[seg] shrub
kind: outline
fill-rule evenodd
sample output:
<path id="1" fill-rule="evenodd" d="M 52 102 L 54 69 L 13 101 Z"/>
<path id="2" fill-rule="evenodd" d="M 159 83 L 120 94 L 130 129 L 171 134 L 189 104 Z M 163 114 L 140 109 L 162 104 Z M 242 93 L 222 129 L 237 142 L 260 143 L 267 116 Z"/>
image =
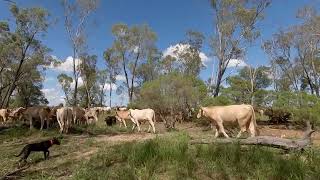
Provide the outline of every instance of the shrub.
<path id="1" fill-rule="evenodd" d="M 141 89 L 138 98 L 129 106 L 140 108 L 151 108 L 165 117 L 169 115 L 174 115 L 182 112 L 185 116 L 190 112 L 192 108 L 196 108 L 197 104 L 206 97 L 207 90 L 206 86 L 203 81 L 195 77 L 191 76 L 184 75 L 179 73 L 171 73 L 166 75 L 161 76 L 157 79 L 150 82 L 144 83 Z"/>

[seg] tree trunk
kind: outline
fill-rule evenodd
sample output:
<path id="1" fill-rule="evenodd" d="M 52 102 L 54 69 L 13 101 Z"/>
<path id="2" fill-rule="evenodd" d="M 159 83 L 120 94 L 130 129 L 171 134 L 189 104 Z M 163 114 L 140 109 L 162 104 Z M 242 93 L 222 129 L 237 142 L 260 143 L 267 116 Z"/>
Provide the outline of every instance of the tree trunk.
<path id="1" fill-rule="evenodd" d="M 129 101 L 130 102 L 131 102 L 130 99 L 130 90 L 129 81 L 128 74 L 126 68 L 125 56 L 126 55 L 122 54 L 122 64 L 125 75 L 126 80 L 127 90 Z"/>
<path id="2" fill-rule="evenodd" d="M 103 106 L 104 94 L 104 90 L 105 84 L 104 86 L 103 84 L 102 89 L 100 93 L 100 106 Z"/>
<path id="3" fill-rule="evenodd" d="M 217 79 L 216 86 L 214 92 L 213 96 L 214 94 L 214 97 L 217 97 L 219 95 L 221 82 L 223 74 L 222 75 L 220 68 L 219 71 Z"/>
<path id="4" fill-rule="evenodd" d="M 86 101 L 87 108 L 90 108 L 91 106 L 91 99 L 89 90 L 87 84 L 85 85 L 86 93 L 87 98 L 86 96 L 87 99 L 87 103 Z"/>
<path id="5" fill-rule="evenodd" d="M 35 34 L 35 32 L 31 37 L 29 41 L 28 41 L 26 46 L 25 47 L 21 47 L 21 57 L 18 68 L 15 74 L 15 76 L 13 80 L 13 82 L 11 82 L 11 84 L 8 89 L 7 92 L 4 97 L 3 100 L 0 105 L 0 108 L 8 107 L 10 100 L 10 98 L 12 94 L 16 87 L 16 83 L 19 79 L 20 74 L 22 67 L 23 64 L 26 56 L 26 54 L 30 46 L 32 41 L 33 41 Z"/>
<path id="6" fill-rule="evenodd" d="M 75 61 L 76 55 L 76 50 L 74 45 L 73 50 L 73 73 L 75 82 L 74 91 L 73 102 L 73 106 L 77 106 L 77 101 L 78 85 L 78 79 L 76 65 L 76 59 Z"/>
<path id="7" fill-rule="evenodd" d="M 109 96 L 109 107 L 113 107 L 111 106 L 112 102 L 112 83 L 110 83 L 110 87 Z"/>
<path id="8" fill-rule="evenodd" d="M 131 83 L 131 88 L 129 96 L 130 96 L 129 99 L 130 102 L 132 102 L 134 89 L 134 84 L 133 86 L 135 77 L 137 63 L 139 59 L 140 55 L 140 52 L 138 52 L 136 58 L 133 69 Z"/>

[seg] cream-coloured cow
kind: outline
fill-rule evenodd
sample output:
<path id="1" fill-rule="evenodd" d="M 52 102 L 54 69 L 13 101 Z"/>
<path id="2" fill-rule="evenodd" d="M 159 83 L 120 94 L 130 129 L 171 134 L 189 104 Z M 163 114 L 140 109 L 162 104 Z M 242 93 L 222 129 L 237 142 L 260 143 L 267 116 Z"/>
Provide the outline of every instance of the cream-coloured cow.
<path id="1" fill-rule="evenodd" d="M 94 123 L 98 122 L 98 116 L 99 110 L 96 108 L 89 108 L 91 109 L 86 109 L 85 116 L 86 119 L 88 124 Z"/>
<path id="2" fill-rule="evenodd" d="M 73 115 L 72 108 L 68 107 L 63 107 L 58 109 L 57 108 L 56 114 L 57 120 L 59 124 L 60 128 L 60 133 L 64 133 L 62 132 L 68 133 L 69 129 L 71 126 L 72 121 L 73 119 Z"/>
<path id="3" fill-rule="evenodd" d="M 80 107 L 72 107 L 73 117 L 73 123 L 76 124 L 87 124 L 88 121 L 85 115 L 86 113 L 85 109 Z"/>
<path id="4" fill-rule="evenodd" d="M 215 137 L 218 137 L 221 132 L 225 137 L 229 138 L 225 131 L 223 124 L 226 122 L 238 123 L 240 130 L 237 136 L 237 138 L 241 137 L 241 134 L 249 129 L 252 138 L 253 137 L 259 134 L 257 127 L 255 115 L 253 107 L 250 105 L 241 104 L 243 105 L 218 106 L 204 107 L 200 107 L 198 114 L 197 113 L 197 118 L 199 118 L 203 116 L 210 119 L 212 126 L 216 126 L 216 130 Z"/>
<path id="5" fill-rule="evenodd" d="M 21 121 L 23 114 L 23 112 L 27 109 L 23 107 L 17 107 L 19 108 L 15 108 L 10 111 L 9 117 L 12 119 L 14 120 L 12 121 Z"/>
<path id="6" fill-rule="evenodd" d="M 122 124 L 126 127 L 124 128 L 127 128 L 126 121 L 126 120 L 130 120 L 131 118 L 129 116 L 129 110 L 120 110 L 119 107 L 116 111 L 116 116 L 115 116 L 118 121 L 120 122 L 120 128 Z"/>
<path id="7" fill-rule="evenodd" d="M 4 124 L 5 122 L 6 124 L 7 119 L 8 121 L 9 113 L 10 113 L 9 109 L 0 109 L 0 121 L 2 119 Z"/>
<path id="8" fill-rule="evenodd" d="M 141 109 L 143 110 L 135 109 L 129 109 L 129 116 L 134 124 L 132 130 L 134 130 L 136 125 L 138 128 L 138 132 L 140 132 L 140 122 L 143 121 L 147 121 L 149 122 L 149 126 L 148 131 L 149 133 L 150 131 L 151 126 L 153 130 L 153 133 L 155 133 L 155 113 L 153 109 L 147 108 L 149 109 Z"/>

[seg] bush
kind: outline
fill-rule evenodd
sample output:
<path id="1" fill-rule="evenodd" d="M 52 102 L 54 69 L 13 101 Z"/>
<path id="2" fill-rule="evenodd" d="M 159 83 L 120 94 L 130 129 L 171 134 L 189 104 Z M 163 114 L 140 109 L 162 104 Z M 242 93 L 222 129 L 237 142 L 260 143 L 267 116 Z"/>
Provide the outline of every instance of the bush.
<path id="1" fill-rule="evenodd" d="M 203 100 L 201 104 L 203 105 L 201 106 L 213 106 L 226 105 L 230 105 L 235 103 L 232 100 L 225 96 L 219 96 L 217 97 L 207 97 Z"/>
<path id="2" fill-rule="evenodd" d="M 293 114 L 291 120 L 299 122 L 304 122 L 309 121 L 317 125 L 320 125 L 320 99 L 314 95 L 311 95 L 304 92 L 297 93 L 287 92 L 278 92 L 273 95 L 274 97 L 273 107 L 276 108 L 281 109 L 285 111 L 288 111 Z"/>
<path id="3" fill-rule="evenodd" d="M 197 104 L 203 99 L 204 99 L 207 93 L 207 88 L 203 81 L 195 77 L 191 76 L 184 75 L 179 73 L 171 73 L 166 75 L 161 76 L 157 79 L 150 82 L 144 83 L 141 89 L 138 97 L 134 102 L 130 104 L 131 107 L 144 108 L 152 108 L 158 113 L 165 117 L 181 113 L 185 115 L 188 115 L 192 108 L 196 108 Z"/>

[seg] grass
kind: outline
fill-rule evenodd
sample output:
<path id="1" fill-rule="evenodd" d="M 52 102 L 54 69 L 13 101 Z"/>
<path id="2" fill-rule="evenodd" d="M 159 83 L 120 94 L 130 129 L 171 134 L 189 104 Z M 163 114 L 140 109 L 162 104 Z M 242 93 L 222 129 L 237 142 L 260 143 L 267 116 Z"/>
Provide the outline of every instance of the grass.
<path id="1" fill-rule="evenodd" d="M 158 138 L 139 143 L 128 143 L 113 147 L 112 149 L 102 149 L 94 156 L 89 161 L 82 164 L 76 174 L 75 179 L 164 179 L 203 179 L 317 179 L 319 176 L 320 168 L 318 165 L 320 162 L 320 155 L 319 150 L 309 150 L 303 153 L 293 153 L 289 155 L 284 155 L 267 148 L 255 147 L 243 148 L 239 145 L 220 145 L 216 144 L 210 145 L 200 145 L 192 146 L 188 145 L 188 135 L 181 133 L 177 133 L 165 138 Z"/>
<path id="2" fill-rule="evenodd" d="M 32 166 L 22 174 L 23 179 L 116 179 L 162 179 L 269 179 L 318 179 L 320 170 L 320 150 L 313 147 L 303 152 L 294 152 L 287 155 L 273 149 L 254 146 L 248 147 L 236 144 L 230 145 L 221 145 L 217 144 L 205 145 L 189 145 L 190 138 L 187 131 L 176 131 L 168 132 L 153 139 L 136 142 L 136 141 L 124 143 L 112 143 L 108 141 L 101 141 L 100 137 L 104 135 L 108 137 L 118 134 L 126 134 L 130 137 L 131 129 L 118 128 L 118 125 L 110 127 L 106 126 L 104 121 L 100 121 L 95 125 L 74 127 L 73 134 L 60 136 L 62 137 L 60 146 L 54 146 L 50 149 L 51 158 L 44 162 L 42 153 L 34 153 L 30 155 L 28 160 Z M 1 166 L 0 171 L 0 176 L 12 170 L 16 167 L 17 159 L 13 155 L 18 153 L 27 142 L 33 142 L 59 135 L 58 130 L 41 131 L 37 130 L 29 131 L 28 127 L 24 126 L 16 126 L 0 130 L 0 162 Z"/>

